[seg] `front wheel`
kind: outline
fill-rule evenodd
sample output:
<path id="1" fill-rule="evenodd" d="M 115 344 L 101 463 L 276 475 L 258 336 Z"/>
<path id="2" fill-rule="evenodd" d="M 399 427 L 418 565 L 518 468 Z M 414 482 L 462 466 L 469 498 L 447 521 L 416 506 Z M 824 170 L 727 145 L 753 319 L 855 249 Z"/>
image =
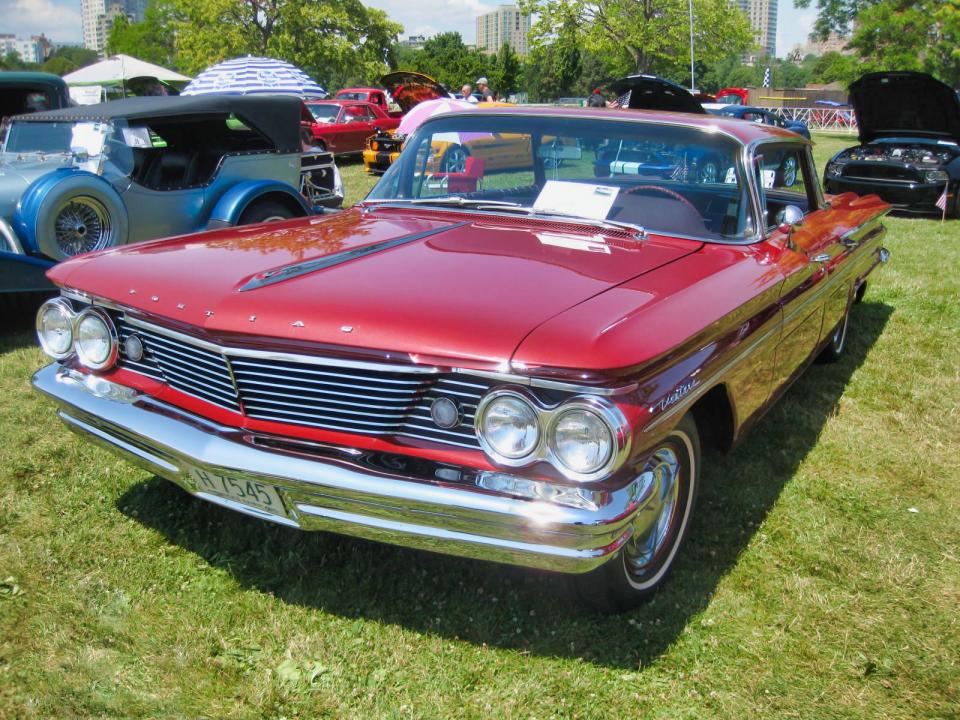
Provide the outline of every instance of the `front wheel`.
<path id="1" fill-rule="evenodd" d="M 466 149 L 462 145 L 456 144 L 448 148 L 443 155 L 440 166 L 440 172 L 445 173 L 461 173 L 465 172 L 468 153 Z"/>
<path id="2" fill-rule="evenodd" d="M 698 431 L 692 415 L 688 414 L 678 424 L 651 452 L 639 476 L 644 492 L 649 493 L 648 502 L 635 516 L 632 536 L 614 559 L 594 571 L 573 578 L 578 596 L 587 605 L 602 612 L 615 612 L 633 608 L 653 594 L 662 584 L 672 567 L 688 532 L 699 486 L 700 444 Z"/>

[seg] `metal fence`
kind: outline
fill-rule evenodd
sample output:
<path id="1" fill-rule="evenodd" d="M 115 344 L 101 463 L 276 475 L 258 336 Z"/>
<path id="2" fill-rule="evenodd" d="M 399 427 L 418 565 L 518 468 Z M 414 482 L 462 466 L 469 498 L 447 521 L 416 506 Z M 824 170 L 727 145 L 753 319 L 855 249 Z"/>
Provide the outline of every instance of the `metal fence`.
<path id="1" fill-rule="evenodd" d="M 805 123 L 810 130 L 825 130 L 841 132 L 849 134 L 857 134 L 857 125 L 853 110 L 846 108 L 822 108 L 816 107 L 812 108 L 794 107 L 789 108 L 777 107 L 766 108 L 788 120 L 796 120 Z"/>

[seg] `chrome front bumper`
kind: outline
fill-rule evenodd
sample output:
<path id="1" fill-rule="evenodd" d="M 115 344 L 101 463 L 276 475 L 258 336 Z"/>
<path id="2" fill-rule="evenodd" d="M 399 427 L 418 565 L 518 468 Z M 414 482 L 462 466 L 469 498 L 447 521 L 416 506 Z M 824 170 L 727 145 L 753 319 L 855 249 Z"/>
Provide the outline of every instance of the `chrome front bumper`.
<path id="1" fill-rule="evenodd" d="M 210 502 L 266 520 L 306 530 L 324 530 L 443 553 L 570 573 L 587 572 L 613 557 L 631 535 L 639 521 L 656 519 L 644 508 L 652 494 L 651 481 L 641 476 L 617 490 L 579 490 L 573 504 L 563 500 L 536 500 L 492 491 L 481 486 L 485 473 L 417 460 L 417 472 L 391 470 L 390 457 L 348 448 L 256 435 L 247 430 L 219 425 L 138 392 L 103 379 L 78 373 L 54 363 L 38 371 L 32 379 L 35 389 L 57 401 L 60 417 L 69 428 L 153 473 Z M 190 468 L 274 485 L 285 503 L 287 516 L 274 515 L 198 489 L 190 474 Z"/>

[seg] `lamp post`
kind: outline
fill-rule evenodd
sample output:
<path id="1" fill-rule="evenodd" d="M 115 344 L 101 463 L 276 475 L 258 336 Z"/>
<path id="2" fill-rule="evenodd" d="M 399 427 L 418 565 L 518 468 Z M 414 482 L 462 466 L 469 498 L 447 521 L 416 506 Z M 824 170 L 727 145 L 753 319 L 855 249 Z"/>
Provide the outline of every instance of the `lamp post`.
<path id="1" fill-rule="evenodd" d="M 689 10 L 690 43 L 690 63 L 691 85 L 691 92 L 695 91 L 694 49 L 694 27 L 693 4 L 693 0 L 688 0 Z"/>

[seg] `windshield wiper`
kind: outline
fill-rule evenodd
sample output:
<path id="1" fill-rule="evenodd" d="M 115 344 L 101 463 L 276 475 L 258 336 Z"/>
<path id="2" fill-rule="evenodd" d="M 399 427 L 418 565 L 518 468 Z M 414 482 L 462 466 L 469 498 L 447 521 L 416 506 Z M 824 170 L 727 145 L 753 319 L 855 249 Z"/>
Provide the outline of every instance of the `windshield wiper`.
<path id="1" fill-rule="evenodd" d="M 538 210 L 531 206 L 524 206 L 517 204 L 509 204 L 505 209 L 509 211 L 516 211 L 532 217 L 554 217 L 574 220 L 580 223 L 602 227 L 616 228 L 628 231 L 638 239 L 644 239 L 648 236 L 646 229 L 642 226 L 630 223 L 606 219 L 589 218 L 573 213 L 566 213 L 558 211 L 548 211 Z"/>
<path id="2" fill-rule="evenodd" d="M 387 205 L 398 204 L 451 206 L 479 208 L 485 206 L 500 208 L 524 208 L 519 203 L 484 199 L 471 199 L 460 196 L 444 196 L 433 198 L 419 198 L 401 199 L 397 198 L 364 200 L 362 204 L 378 205 L 383 204 Z"/>
<path id="3" fill-rule="evenodd" d="M 361 205 L 430 205 L 464 207 L 480 210 L 489 209 L 517 213 L 532 217 L 554 217 L 574 220 L 580 223 L 601 227 L 615 228 L 628 231 L 637 239 L 641 240 L 647 237 L 647 230 L 640 225 L 612 220 L 589 218 L 574 214 L 555 211 L 541 211 L 533 207 L 514 202 L 485 199 L 472 199 L 459 196 L 445 196 L 436 198 L 384 199 L 364 200 Z"/>

